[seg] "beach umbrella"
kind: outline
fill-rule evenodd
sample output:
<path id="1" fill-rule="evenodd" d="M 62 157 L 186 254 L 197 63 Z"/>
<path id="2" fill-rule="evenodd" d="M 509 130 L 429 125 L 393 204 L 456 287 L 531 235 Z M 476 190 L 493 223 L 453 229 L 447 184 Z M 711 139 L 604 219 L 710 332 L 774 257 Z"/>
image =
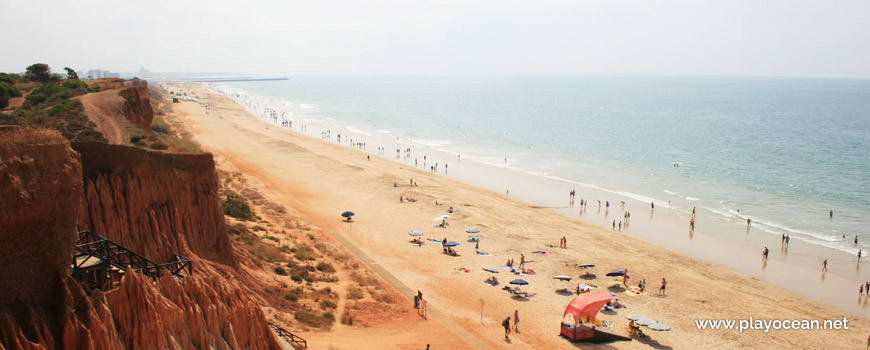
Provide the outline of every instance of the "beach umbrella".
<path id="1" fill-rule="evenodd" d="M 660 323 L 657 323 L 647 326 L 650 330 L 657 331 L 669 331 L 671 328 L 668 326 L 664 324 Z"/>
<path id="2" fill-rule="evenodd" d="M 526 285 L 530 284 L 526 281 L 521 279 L 518 279 L 511 281 L 510 284 L 521 285 Z"/>
<path id="3" fill-rule="evenodd" d="M 410 237 L 411 236 L 418 237 L 423 235 L 424 234 L 420 231 L 416 230 L 413 230 L 409 232 Z"/>
<path id="4" fill-rule="evenodd" d="M 448 247 L 458 246 L 459 244 L 460 243 L 453 241 L 449 241 L 451 242 L 444 243 L 443 246 Z"/>
<path id="5" fill-rule="evenodd" d="M 613 271 L 606 274 L 606 276 L 611 277 L 618 276 L 622 276 L 624 275 L 624 271 L 622 270 L 616 270 L 618 271 Z"/>
<path id="6" fill-rule="evenodd" d="M 467 233 L 479 233 L 480 231 L 479 229 L 475 228 L 471 228 L 466 230 Z"/>
<path id="7" fill-rule="evenodd" d="M 636 324 L 642 326 L 647 326 L 652 325 L 657 323 L 657 322 L 651 319 L 647 318 L 641 318 L 643 319 L 635 320 L 635 322 Z"/>
<path id="8" fill-rule="evenodd" d="M 554 277 L 554 279 L 558 279 L 564 281 L 569 281 L 573 278 L 565 275 L 558 275 Z"/>
<path id="9" fill-rule="evenodd" d="M 349 218 L 355 215 L 356 214 L 350 211 L 346 211 L 341 214 L 342 217 Z"/>
<path id="10" fill-rule="evenodd" d="M 637 321 L 635 320 L 649 318 L 641 314 L 628 314 L 630 315 L 626 315 L 626 318 L 633 321 Z"/>
<path id="11" fill-rule="evenodd" d="M 432 220 L 434 221 L 441 221 L 447 218 L 449 218 L 449 216 L 447 215 L 443 215 L 438 217 L 434 219 Z"/>
<path id="12" fill-rule="evenodd" d="M 497 269 L 493 267 L 484 267 L 483 270 L 488 272 L 495 273 L 499 273 L 498 269 Z"/>

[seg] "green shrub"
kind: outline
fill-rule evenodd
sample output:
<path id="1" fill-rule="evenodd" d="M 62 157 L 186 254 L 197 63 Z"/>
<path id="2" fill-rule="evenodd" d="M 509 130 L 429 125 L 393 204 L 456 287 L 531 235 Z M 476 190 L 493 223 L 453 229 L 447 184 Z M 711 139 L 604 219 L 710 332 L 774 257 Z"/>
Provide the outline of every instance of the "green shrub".
<path id="1" fill-rule="evenodd" d="M 320 328 L 328 327 L 334 323 L 335 319 L 334 315 L 329 312 L 325 312 L 320 315 L 304 310 L 298 310 L 294 315 L 295 319 L 300 322 L 307 325 Z"/>
<path id="2" fill-rule="evenodd" d="M 4 108 L 8 106 L 9 105 L 10 95 L 5 89 L 0 88 L 0 108 Z"/>
<path id="3" fill-rule="evenodd" d="M 306 237 L 313 241 L 315 240 L 315 238 L 313 234 L 309 233 L 305 235 L 308 236 Z"/>
<path id="4" fill-rule="evenodd" d="M 163 133 L 167 133 L 171 130 L 169 126 L 162 117 L 158 116 L 157 116 L 153 118 L 151 125 L 151 130 L 156 132 Z"/>
<path id="5" fill-rule="evenodd" d="M 243 242 L 247 244 L 248 245 L 253 245 L 254 241 L 255 241 L 255 237 L 251 236 L 242 236 L 241 238 Z"/>
<path id="6" fill-rule="evenodd" d="M 294 253 L 294 257 L 298 260 L 302 261 L 307 260 L 313 260 L 315 259 L 310 250 L 307 246 L 299 246 Z"/>
<path id="7" fill-rule="evenodd" d="M 361 290 L 355 289 L 350 292 L 350 295 L 354 298 L 359 299 L 363 299 L 364 297 L 364 295 Z"/>
<path id="8" fill-rule="evenodd" d="M 6 114 L 0 113 L 0 125 L 21 125 L 23 124 L 23 120 L 19 118 L 15 117 L 17 116 L 13 114 Z"/>
<path id="9" fill-rule="evenodd" d="M 16 87 L 13 84 L 2 81 L 0 81 L 0 90 L 6 90 L 9 95 L 9 97 L 21 97 L 22 95 L 21 91 Z"/>
<path id="10" fill-rule="evenodd" d="M 250 221 L 254 220 L 255 215 L 248 204 L 246 199 L 236 194 L 227 194 L 224 199 L 221 200 L 221 204 L 224 214 L 239 219 Z"/>
<path id="11" fill-rule="evenodd" d="M 338 306 L 333 302 L 328 300 L 322 300 L 320 303 L 321 307 L 324 309 L 330 308 L 334 309 Z"/>
<path id="12" fill-rule="evenodd" d="M 303 280 L 303 276 L 298 272 L 294 272 L 291 276 L 291 279 L 296 282 L 300 282 Z"/>
<path id="13" fill-rule="evenodd" d="M 297 293 L 293 292 L 290 292 L 284 295 L 284 299 L 289 301 L 294 302 L 298 301 L 299 297 Z"/>
<path id="14" fill-rule="evenodd" d="M 13 85 L 17 82 L 21 80 L 21 78 L 19 75 L 11 73 L 0 73 L 0 82 L 5 82 L 11 85 Z"/>
<path id="15" fill-rule="evenodd" d="M 151 144 L 147 147 L 156 150 L 164 150 L 168 149 L 168 146 L 165 144 L 161 142 L 156 142 Z"/>
<path id="16" fill-rule="evenodd" d="M 76 106 L 80 105 L 80 102 L 76 100 L 63 100 L 52 107 L 48 112 L 49 116 L 54 116 L 58 114 L 62 113 Z"/>
<path id="17" fill-rule="evenodd" d="M 66 86 L 59 84 L 49 83 L 38 88 L 29 94 L 25 99 L 25 105 L 31 107 L 36 106 L 42 103 L 54 103 L 58 101 L 68 99 L 72 97 L 84 94 L 88 92 L 87 88 L 75 83 L 69 84 Z"/>
<path id="18" fill-rule="evenodd" d="M 323 272 L 333 272 L 335 271 L 332 266 L 328 263 L 322 261 L 318 263 L 316 267 L 317 270 Z"/>
<path id="19" fill-rule="evenodd" d="M 286 270 L 282 267 L 281 266 L 277 266 L 273 268 L 273 271 L 277 274 L 282 276 L 286 276 L 287 274 Z"/>
<path id="20" fill-rule="evenodd" d="M 143 139 L 144 137 L 144 136 L 137 133 L 135 133 L 130 136 L 130 142 L 132 143 L 136 143 Z"/>
<path id="21" fill-rule="evenodd" d="M 252 227 L 252 230 L 257 231 L 265 231 L 267 230 L 263 227 L 258 225 L 256 225 Z M 269 239 L 271 239 L 264 236 L 263 238 Z"/>
<path id="22" fill-rule="evenodd" d="M 62 86 L 67 89 L 82 89 L 86 91 L 88 88 L 87 84 L 77 79 L 68 79 L 62 83 Z"/>

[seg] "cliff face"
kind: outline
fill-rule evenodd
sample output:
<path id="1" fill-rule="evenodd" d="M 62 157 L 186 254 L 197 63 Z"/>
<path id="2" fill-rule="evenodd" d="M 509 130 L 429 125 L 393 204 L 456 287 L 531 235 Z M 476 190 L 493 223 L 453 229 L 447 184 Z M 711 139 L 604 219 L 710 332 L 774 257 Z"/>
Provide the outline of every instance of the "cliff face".
<path id="1" fill-rule="evenodd" d="M 127 272 L 120 287 L 106 294 L 106 301 L 112 311 L 115 322 L 124 344 L 136 344 L 143 349 L 265 349 L 281 349 L 265 320 L 265 316 L 257 304 L 235 280 L 214 276 L 208 277 L 192 276 L 180 281 L 174 278 L 164 276 L 154 285 L 143 275 Z"/>
<path id="2" fill-rule="evenodd" d="M 225 222 L 218 198 L 218 181 L 212 156 L 208 154 L 170 154 L 143 150 L 137 148 L 96 143 L 74 143 L 73 148 L 81 153 L 83 170 L 85 200 L 82 204 L 79 219 L 79 227 L 107 237 L 137 252 L 158 263 L 168 262 L 176 252 L 192 258 L 197 257 L 232 267 L 236 267 L 230 243 L 226 234 Z"/>
<path id="3" fill-rule="evenodd" d="M 99 143 L 74 144 L 79 156 L 57 132 L 35 131 L 19 128 L 0 128 L 0 230 L 0 286 L 0 349 L 280 349 L 255 296 L 237 280 L 235 257 L 227 237 L 217 195 L 217 179 L 211 155 L 167 154 Z M 85 289 L 69 274 L 78 228 L 91 230 L 114 240 L 158 263 L 165 262 L 176 252 L 194 259 L 194 274 L 181 280 L 166 275 L 153 280 L 128 270 L 117 287 L 107 292 Z"/>
<path id="4" fill-rule="evenodd" d="M 153 119 L 153 111 L 150 102 L 147 85 L 145 86 L 129 87 L 119 90 L 118 93 L 125 101 L 123 106 L 126 119 L 144 130 L 150 130 L 150 126 Z"/>
<path id="5" fill-rule="evenodd" d="M 61 276 L 69 273 L 71 256 L 74 249 L 77 208 L 81 205 L 82 196 L 81 169 L 79 157 L 70 147 L 68 142 L 57 132 L 37 131 L 16 127 L 2 127 L 0 131 L 0 204 L 0 239 L 3 243 L 0 261 L 0 307 L 18 303 L 38 305 L 51 305 L 54 299 L 52 289 L 44 287 L 57 285 Z"/>

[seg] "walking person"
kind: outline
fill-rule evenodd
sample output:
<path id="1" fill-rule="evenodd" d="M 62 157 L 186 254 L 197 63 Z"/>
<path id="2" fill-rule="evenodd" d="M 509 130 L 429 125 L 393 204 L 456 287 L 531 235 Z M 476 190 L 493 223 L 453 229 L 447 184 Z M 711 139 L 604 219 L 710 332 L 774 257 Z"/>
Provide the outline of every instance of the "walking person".
<path id="1" fill-rule="evenodd" d="M 823 262 L 823 264 L 822 271 L 825 272 L 827 271 L 828 260 L 826 258 Z"/>
<path id="2" fill-rule="evenodd" d="M 518 310 L 515 310 L 514 315 L 514 331 L 518 333 L 519 333 L 518 329 L 518 325 L 520 321 L 518 315 Z"/>
<path id="3" fill-rule="evenodd" d="M 505 331 L 505 339 L 507 340 L 511 339 L 509 337 L 509 335 L 511 331 L 510 320 L 510 316 L 509 316 L 503 320 L 502 325 L 504 327 Z"/>
<path id="4" fill-rule="evenodd" d="M 659 295 L 665 295 L 667 283 L 666 279 L 663 277 L 660 288 Z"/>

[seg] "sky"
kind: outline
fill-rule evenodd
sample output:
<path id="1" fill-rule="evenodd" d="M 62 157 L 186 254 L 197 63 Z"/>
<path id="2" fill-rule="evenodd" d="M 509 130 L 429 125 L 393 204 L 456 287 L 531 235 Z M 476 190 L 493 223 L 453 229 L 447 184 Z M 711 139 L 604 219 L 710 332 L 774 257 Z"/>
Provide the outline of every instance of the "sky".
<path id="1" fill-rule="evenodd" d="M 264 75 L 340 75 L 543 74 L 722 76 L 870 78 L 870 1 L 864 0 L 676 0 L 450 1 L 214 0 L 88 0 L 26 1 L 0 0 L 2 47 L 0 71 L 20 72 L 34 62 L 48 63 L 56 72 L 67 66 L 80 70 L 105 69 L 117 72 L 137 72 L 141 66 L 155 72 L 234 72 Z"/>

